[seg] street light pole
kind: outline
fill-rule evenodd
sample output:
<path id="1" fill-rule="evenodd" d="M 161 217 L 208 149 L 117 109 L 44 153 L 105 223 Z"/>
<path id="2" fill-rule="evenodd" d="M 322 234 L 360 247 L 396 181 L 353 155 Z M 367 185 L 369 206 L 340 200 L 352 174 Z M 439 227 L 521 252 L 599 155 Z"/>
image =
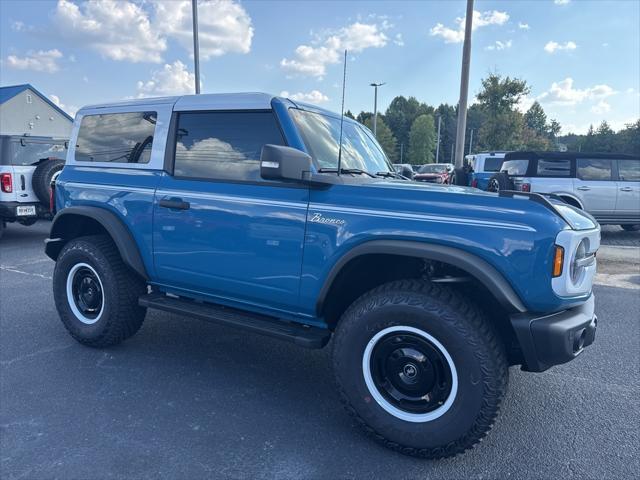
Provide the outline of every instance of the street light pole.
<path id="1" fill-rule="evenodd" d="M 377 135 L 377 95 L 378 87 L 379 87 L 385 84 L 386 83 L 371 83 L 370 86 L 374 87 L 374 106 L 373 127 L 373 132 L 375 138 Z"/>
<path id="2" fill-rule="evenodd" d="M 436 162 L 434 163 L 438 163 L 439 161 L 440 142 L 441 134 L 441 116 L 438 116 L 438 124 L 437 137 L 436 156 Z"/>
<path id="3" fill-rule="evenodd" d="M 466 18 L 465 25 L 465 35 L 464 40 L 459 103 L 458 104 L 458 111 L 456 141 L 455 164 L 456 170 L 461 170 L 463 166 L 463 161 L 465 146 L 465 137 L 469 75 L 470 63 L 473 8 L 474 0 L 467 0 Z M 462 183 L 462 179 L 463 175 L 456 175 L 456 179 Z"/>
<path id="4" fill-rule="evenodd" d="M 192 0 L 192 8 L 193 30 L 194 52 L 195 74 L 195 93 L 200 95 L 200 76 L 199 53 L 198 28 L 197 4 L 197 0 Z"/>

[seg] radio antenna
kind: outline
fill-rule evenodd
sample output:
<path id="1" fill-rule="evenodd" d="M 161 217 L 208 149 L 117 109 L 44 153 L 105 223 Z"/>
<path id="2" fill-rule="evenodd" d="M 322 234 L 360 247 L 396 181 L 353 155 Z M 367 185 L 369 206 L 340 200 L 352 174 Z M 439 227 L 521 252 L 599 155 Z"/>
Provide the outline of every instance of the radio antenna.
<path id="1" fill-rule="evenodd" d="M 344 55 L 343 80 L 342 91 L 341 117 L 340 122 L 339 147 L 337 169 L 337 175 L 340 176 L 341 172 L 342 141 L 343 134 L 344 112 L 345 89 L 346 81 L 347 55 L 347 51 L 345 48 Z"/>

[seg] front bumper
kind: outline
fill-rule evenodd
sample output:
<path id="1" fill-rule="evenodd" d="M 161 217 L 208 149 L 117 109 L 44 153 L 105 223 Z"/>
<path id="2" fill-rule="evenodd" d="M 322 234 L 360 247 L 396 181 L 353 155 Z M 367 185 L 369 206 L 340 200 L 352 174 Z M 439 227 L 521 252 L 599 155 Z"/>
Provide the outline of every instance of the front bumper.
<path id="1" fill-rule="evenodd" d="M 592 294 L 586 302 L 576 307 L 550 315 L 538 316 L 525 313 L 511 316 L 511 322 L 520 345 L 524 360 L 522 367 L 524 371 L 541 372 L 555 365 L 564 363 L 573 359 L 594 342 L 597 324 L 597 318 L 594 311 L 594 298 Z"/>

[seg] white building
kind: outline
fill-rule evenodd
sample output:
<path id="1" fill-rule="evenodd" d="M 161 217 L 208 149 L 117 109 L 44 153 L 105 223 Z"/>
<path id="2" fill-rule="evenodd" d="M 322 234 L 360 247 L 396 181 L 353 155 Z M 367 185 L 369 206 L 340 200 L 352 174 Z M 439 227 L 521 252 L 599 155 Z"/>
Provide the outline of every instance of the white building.
<path id="1" fill-rule="evenodd" d="M 74 119 L 32 86 L 28 84 L 12 86 L 0 87 L 0 135 L 25 135 L 61 138 L 69 138 L 70 132 Z"/>

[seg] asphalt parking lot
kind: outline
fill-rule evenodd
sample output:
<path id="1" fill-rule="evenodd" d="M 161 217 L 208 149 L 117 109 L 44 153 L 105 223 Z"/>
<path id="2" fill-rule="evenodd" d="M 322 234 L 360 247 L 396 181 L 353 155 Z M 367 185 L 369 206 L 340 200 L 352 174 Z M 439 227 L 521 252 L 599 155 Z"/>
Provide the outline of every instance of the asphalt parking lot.
<path id="1" fill-rule="evenodd" d="M 104 351 L 86 348 L 73 341 L 57 318 L 51 292 L 52 263 L 42 251 L 49 224 L 45 222 L 28 228 L 10 224 L 0 244 L 0 479 L 70 479 L 325 478 L 633 478 L 640 468 L 640 265 L 626 262 L 605 264 L 595 287 L 599 325 L 596 343 L 574 361 L 541 374 L 526 374 L 512 367 L 509 391 L 500 417 L 486 440 L 464 456 L 433 462 L 414 459 L 386 450 L 364 437 L 342 408 L 333 386 L 327 351 L 309 351 L 274 340 L 170 314 L 150 311 L 140 332 L 122 345 Z M 626 251 L 633 254 L 640 245 L 640 233 L 624 233 Z M 604 230 L 603 244 L 610 235 L 623 237 L 612 227 Z"/>

